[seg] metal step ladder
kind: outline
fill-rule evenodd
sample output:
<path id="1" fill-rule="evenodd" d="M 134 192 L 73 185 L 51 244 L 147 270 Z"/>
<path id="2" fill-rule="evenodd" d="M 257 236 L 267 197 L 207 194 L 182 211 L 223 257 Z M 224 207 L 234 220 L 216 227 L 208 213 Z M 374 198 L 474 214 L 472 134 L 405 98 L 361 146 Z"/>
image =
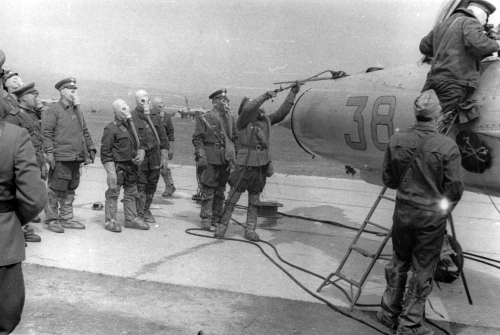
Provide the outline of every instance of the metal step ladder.
<path id="1" fill-rule="evenodd" d="M 384 187 L 379 194 L 368 214 L 353 240 L 340 264 L 335 272 L 330 274 L 324 281 L 317 290 L 318 293 L 326 285 L 335 283 L 342 280 L 350 284 L 350 289 L 351 301 L 350 310 L 352 311 L 362 292 L 363 286 L 377 260 L 382 257 L 392 257 L 392 254 L 381 254 L 384 248 L 391 235 L 392 228 L 387 228 L 374 222 L 370 221 L 372 216 L 382 199 L 395 202 L 395 199 L 384 195 L 388 187 Z M 366 257 L 372 258 L 368 266 L 359 281 L 349 278 L 341 272 L 348 259 L 353 251 L 358 253 Z M 383 231 L 379 235 L 386 235 L 375 253 L 356 245 L 362 233 L 365 232 L 368 225 L 376 227 Z M 357 288 L 357 292 L 354 292 L 353 288 Z M 337 279 L 331 280 L 333 277 L 338 277 Z"/>

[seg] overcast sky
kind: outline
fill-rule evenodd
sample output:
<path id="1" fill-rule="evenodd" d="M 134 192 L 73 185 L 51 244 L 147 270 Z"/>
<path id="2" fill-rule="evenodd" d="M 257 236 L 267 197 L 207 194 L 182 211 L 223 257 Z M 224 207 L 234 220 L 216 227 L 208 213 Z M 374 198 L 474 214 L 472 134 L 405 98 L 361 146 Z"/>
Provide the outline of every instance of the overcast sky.
<path id="1" fill-rule="evenodd" d="M 16 70 L 26 82 L 36 80 L 42 93 L 53 94 L 53 84 L 64 77 L 75 76 L 79 81 L 90 80 L 109 81 L 139 88 L 145 86 L 184 94 L 209 93 L 220 87 L 225 87 L 239 94 L 252 94 L 273 87 L 272 82 L 307 77 L 327 69 L 356 73 L 374 65 L 389 67 L 419 61 L 418 42 L 428 32 L 445 1 L 431 0 L 289 0 L 259 1 L 237 0 L 189 0 L 183 1 L 147 0 L 2 0 L 0 15 L 2 26 L 1 48 L 8 57 L 4 67 Z"/>

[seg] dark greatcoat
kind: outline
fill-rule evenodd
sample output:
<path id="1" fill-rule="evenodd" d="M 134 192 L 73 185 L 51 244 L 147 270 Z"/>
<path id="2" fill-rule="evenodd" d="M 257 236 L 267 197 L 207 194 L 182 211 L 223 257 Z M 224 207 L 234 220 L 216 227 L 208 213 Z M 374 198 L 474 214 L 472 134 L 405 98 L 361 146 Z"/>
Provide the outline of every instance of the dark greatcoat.
<path id="1" fill-rule="evenodd" d="M 21 226 L 27 224 L 42 211 L 47 201 L 47 191 L 45 183 L 40 179 L 40 169 L 35 158 L 35 151 L 26 129 L 20 128 L 5 122 L 0 122 L 0 127 L 4 124 L 3 133 L 0 138 L 0 151 L 2 155 L 0 162 L 0 202 L 8 202 L 12 204 L 16 212 L 11 211 L 0 213 L 0 267 L 21 262 L 25 259 L 25 242 Z"/>

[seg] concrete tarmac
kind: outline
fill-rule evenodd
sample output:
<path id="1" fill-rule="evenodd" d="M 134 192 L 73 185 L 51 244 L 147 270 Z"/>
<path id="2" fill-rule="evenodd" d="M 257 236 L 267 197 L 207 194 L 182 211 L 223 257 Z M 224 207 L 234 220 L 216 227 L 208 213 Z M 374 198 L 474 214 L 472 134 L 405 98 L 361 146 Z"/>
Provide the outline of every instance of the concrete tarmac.
<path id="1" fill-rule="evenodd" d="M 177 190 L 172 198 L 161 198 L 164 186 L 161 180 L 151 209 L 157 220 L 148 232 L 125 229 L 120 234 L 104 231 L 104 210 L 92 211 L 92 203 L 105 201 L 106 173 L 98 159 L 95 165 L 85 166 L 75 202 L 75 217 L 86 225 L 86 230 L 66 230 L 64 234 L 49 233 L 43 223 L 31 224 L 43 242 L 29 244 L 25 268 L 27 283 L 27 302 L 24 316 L 16 334 L 78 334 L 101 333 L 87 330 L 88 319 L 95 320 L 95 326 L 109 334 L 121 333 L 192 334 L 203 328 L 206 334 L 375 334 L 379 332 L 339 314 L 301 288 L 273 263 L 255 245 L 229 240 L 212 239 L 213 232 L 192 231 L 207 238 L 186 234 L 186 229 L 199 227 L 199 205 L 190 199 L 197 189 L 194 166 L 170 166 Z M 317 221 L 327 220 L 356 228 L 363 222 L 381 188 L 358 180 L 294 176 L 276 174 L 269 179 L 260 201 L 276 201 L 284 205 L 279 210 L 288 216 L 278 219 L 260 218 L 258 230 L 261 239 L 274 245 L 283 259 L 324 277 L 335 271 L 357 231 Z M 466 259 L 465 273 L 474 304 L 469 306 L 461 280 L 435 286 L 426 309 L 427 317 L 452 332 L 459 334 L 500 334 L 499 306 L 500 270 Z M 500 215 L 495 206 L 500 206 L 498 199 L 467 192 L 453 213 L 457 237 L 465 251 L 500 260 Z M 268 254 L 308 289 L 345 312 L 350 303 L 339 289 L 330 284 L 316 293 L 323 280 L 295 269 L 278 260 L 272 248 L 263 243 L 259 243 Z M 377 304 L 385 287 L 384 268 L 385 261 L 379 259 L 371 272 L 359 303 Z M 67 319 L 57 321 L 57 312 L 42 318 L 55 300 L 60 304 L 68 303 L 85 310 L 67 316 L 74 321 L 74 328 L 65 328 Z M 354 279 L 359 279 L 366 268 L 368 257 L 354 256 L 345 267 L 345 273 Z M 393 208 L 393 202 L 383 201 L 372 218 L 373 222 L 390 227 Z M 376 308 L 356 308 L 355 314 L 382 330 L 388 331 L 376 323 L 374 315 Z M 380 244 L 381 237 L 364 233 L 361 244 L 372 251 Z M 243 229 L 233 221 L 225 237 L 242 240 Z M 245 209 L 237 209 L 233 217 L 241 223 L 245 220 Z M 125 333 L 125 329 L 142 323 L 152 327 Z M 123 211 L 120 207 L 117 220 L 123 224 Z M 248 201 L 245 195 L 238 204 L 246 206 Z M 89 314 L 87 319 L 79 320 L 79 316 Z M 349 286 L 339 281 L 341 285 L 349 291 Z M 385 249 L 391 253 L 390 241 Z M 101 316 L 111 312 L 109 319 Z M 37 272 L 42 278 L 37 284 Z M 296 216 L 312 218 L 307 221 Z"/>

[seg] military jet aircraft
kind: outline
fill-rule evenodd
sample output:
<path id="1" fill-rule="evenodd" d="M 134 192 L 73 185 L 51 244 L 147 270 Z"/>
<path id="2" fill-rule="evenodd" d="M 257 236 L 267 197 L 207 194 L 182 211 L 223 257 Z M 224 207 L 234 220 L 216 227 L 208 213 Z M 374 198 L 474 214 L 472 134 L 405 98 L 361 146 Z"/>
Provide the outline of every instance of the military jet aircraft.
<path id="1" fill-rule="evenodd" d="M 291 114 L 283 124 L 291 129 L 297 142 L 304 150 L 312 155 L 341 162 L 348 167 L 347 171 L 353 171 L 350 167 L 360 170 L 361 178 L 369 183 L 381 185 L 381 172 L 384 153 L 390 137 L 397 131 L 406 129 L 414 123 L 413 103 L 423 86 L 431 64 L 422 59 L 411 64 L 390 68 L 370 68 L 365 72 L 322 81 L 307 82 L 307 89 L 298 99 Z M 456 123 L 449 134 L 458 144 L 462 154 L 463 179 L 468 190 L 489 195 L 500 196 L 500 96 L 499 84 L 500 58 L 490 57 L 482 62 L 480 86 L 474 92 L 475 107 L 481 116 L 476 120 L 461 124 Z M 450 0 L 437 17 L 436 23 L 448 17 L 461 2 L 460 0 Z"/>
<path id="2" fill-rule="evenodd" d="M 188 118 L 190 117 L 194 119 L 196 116 L 201 115 L 210 110 L 203 107 L 199 108 L 193 108 L 189 106 L 189 102 L 187 97 L 183 97 L 185 98 L 185 106 L 182 106 L 174 105 L 168 108 L 174 109 L 178 109 L 177 110 L 181 116 L 181 118 Z"/>

